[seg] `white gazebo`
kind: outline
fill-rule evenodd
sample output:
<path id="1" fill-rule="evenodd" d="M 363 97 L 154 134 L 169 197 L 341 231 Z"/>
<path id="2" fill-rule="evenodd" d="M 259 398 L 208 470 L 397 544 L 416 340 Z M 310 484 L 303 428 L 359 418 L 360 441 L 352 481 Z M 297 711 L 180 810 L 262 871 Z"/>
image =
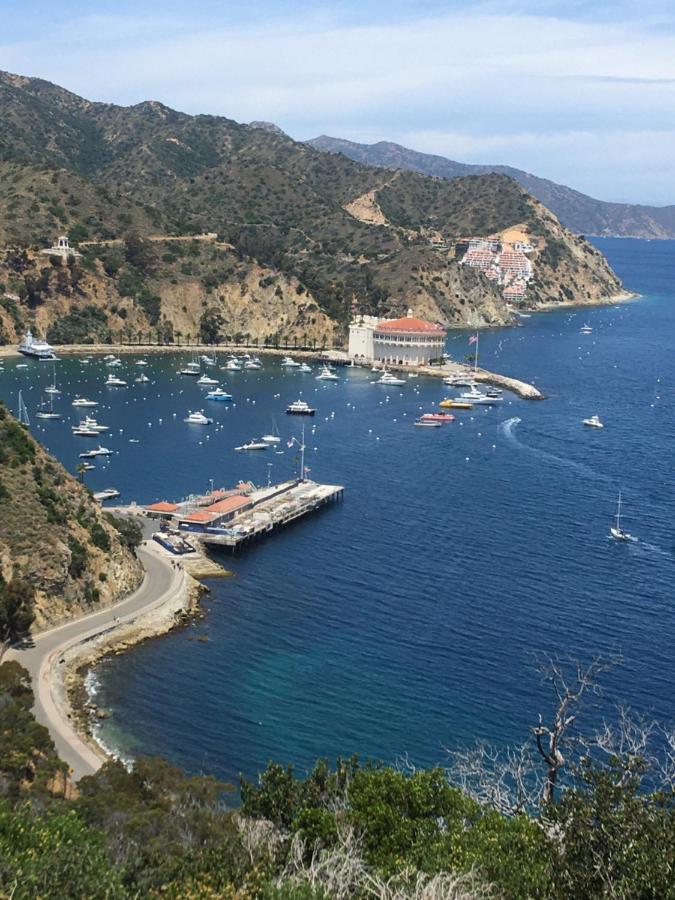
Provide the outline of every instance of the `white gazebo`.
<path id="1" fill-rule="evenodd" d="M 41 250 L 41 254 L 49 256 L 58 256 L 65 259 L 72 257 L 78 258 L 82 255 L 69 245 L 69 238 L 65 234 L 58 237 L 56 244 L 49 248 Z"/>

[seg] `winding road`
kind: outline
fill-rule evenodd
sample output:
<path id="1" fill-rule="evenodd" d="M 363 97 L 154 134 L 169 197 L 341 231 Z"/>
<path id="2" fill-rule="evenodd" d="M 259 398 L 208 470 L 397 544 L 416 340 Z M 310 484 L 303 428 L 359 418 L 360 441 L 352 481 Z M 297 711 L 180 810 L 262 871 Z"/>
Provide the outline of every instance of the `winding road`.
<path id="1" fill-rule="evenodd" d="M 37 720 L 48 728 L 60 758 L 71 767 L 73 781 L 92 774 L 101 767 L 103 760 L 78 734 L 69 718 L 64 713 L 54 695 L 52 673 L 53 667 L 63 664 L 63 654 L 76 645 L 85 645 L 89 641 L 124 624 L 132 623 L 142 615 L 161 606 L 175 597 L 185 587 L 185 574 L 181 566 L 174 568 L 171 560 L 165 557 L 148 542 L 137 551 L 145 572 L 143 581 L 135 592 L 114 605 L 35 635 L 32 646 L 11 649 L 6 655 L 5 659 L 15 659 L 29 671 L 35 696 L 34 714 Z"/>

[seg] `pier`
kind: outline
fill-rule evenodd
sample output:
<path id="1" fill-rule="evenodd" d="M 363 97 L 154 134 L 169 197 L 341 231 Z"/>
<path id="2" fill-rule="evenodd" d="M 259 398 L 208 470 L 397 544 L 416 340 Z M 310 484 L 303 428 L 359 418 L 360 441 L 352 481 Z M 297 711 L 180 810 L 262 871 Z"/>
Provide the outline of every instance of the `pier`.
<path id="1" fill-rule="evenodd" d="M 164 527 L 192 542 L 197 541 L 203 545 L 235 550 L 342 498 L 344 489 L 342 485 L 326 485 L 307 479 L 300 478 L 259 488 L 250 483 L 242 483 L 233 489 L 214 491 L 209 494 L 190 497 L 175 503 L 163 501 L 140 508 L 147 517 L 163 520 Z"/>

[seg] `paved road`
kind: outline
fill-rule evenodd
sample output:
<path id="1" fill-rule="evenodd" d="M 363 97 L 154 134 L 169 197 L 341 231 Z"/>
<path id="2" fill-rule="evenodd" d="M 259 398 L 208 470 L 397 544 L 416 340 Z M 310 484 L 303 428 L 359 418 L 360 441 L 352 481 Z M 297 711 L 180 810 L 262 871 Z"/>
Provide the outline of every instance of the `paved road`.
<path id="1" fill-rule="evenodd" d="M 115 626 L 114 618 L 121 623 L 131 622 L 141 614 L 161 605 L 183 588 L 185 577 L 183 570 L 173 568 L 170 561 L 150 547 L 139 548 L 138 555 L 145 570 L 145 577 L 140 587 L 131 595 L 113 606 L 35 635 L 34 646 L 7 651 L 5 659 L 15 659 L 30 671 L 35 698 L 34 712 L 37 720 L 48 728 L 60 757 L 71 767 L 75 782 L 82 776 L 92 774 L 99 769 L 103 761 L 78 735 L 67 718 L 62 716 L 52 694 L 50 675 L 53 666 L 61 664 L 62 654 L 76 644 L 83 643 Z"/>

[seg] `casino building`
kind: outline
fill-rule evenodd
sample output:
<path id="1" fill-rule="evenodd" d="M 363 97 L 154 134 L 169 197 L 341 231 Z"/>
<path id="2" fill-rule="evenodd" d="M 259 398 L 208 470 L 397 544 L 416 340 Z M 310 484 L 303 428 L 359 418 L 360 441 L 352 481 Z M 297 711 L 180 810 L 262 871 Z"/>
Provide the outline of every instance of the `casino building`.
<path id="1" fill-rule="evenodd" d="M 349 345 L 349 354 L 355 361 L 374 362 L 396 365 L 423 365 L 440 358 L 445 350 L 446 330 L 440 325 L 414 317 L 410 309 L 407 316 L 392 320 L 380 320 L 370 316 L 359 316 L 350 324 Z"/>

